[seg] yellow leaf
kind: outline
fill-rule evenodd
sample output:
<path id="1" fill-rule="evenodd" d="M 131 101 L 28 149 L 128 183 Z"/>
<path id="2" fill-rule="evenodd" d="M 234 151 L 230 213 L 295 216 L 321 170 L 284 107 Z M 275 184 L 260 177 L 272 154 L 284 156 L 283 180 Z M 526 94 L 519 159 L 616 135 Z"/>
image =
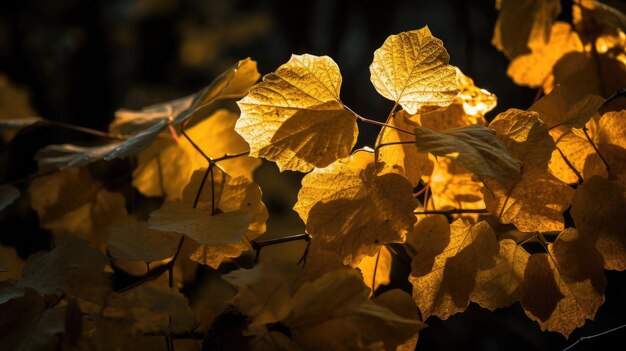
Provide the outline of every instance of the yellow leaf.
<path id="1" fill-rule="evenodd" d="M 397 103 L 410 114 L 415 114 L 423 106 L 449 106 L 460 91 L 454 67 L 449 64 L 449 56 L 441 41 L 433 36 L 427 26 L 420 29 L 389 36 L 380 48 L 375 51 L 373 61 L 370 67 L 371 81 L 378 92 L 383 96 Z"/>
<path id="2" fill-rule="evenodd" d="M 149 227 L 151 229 L 167 232 L 174 232 L 186 235 L 197 243 L 207 245 L 215 245 L 233 243 L 238 242 L 246 232 L 252 218 L 251 214 L 245 212 L 239 211 L 230 212 L 213 215 L 209 212 L 205 210 L 194 209 L 186 204 L 178 203 L 167 203 L 160 208 L 150 214 Z"/>
<path id="3" fill-rule="evenodd" d="M 404 242 L 404 236 L 412 227 L 415 220 L 413 211 L 417 206 L 417 200 L 413 197 L 411 184 L 399 174 L 384 172 L 384 164 L 379 162 L 365 164 L 359 155 L 366 155 L 373 162 L 373 155 L 360 151 L 353 156 L 336 162 L 325 168 L 318 168 L 303 178 L 302 187 L 298 195 L 298 201 L 293 208 L 307 225 L 307 231 L 323 248 L 337 252 L 344 260 L 345 264 L 356 264 L 365 256 L 371 256 L 377 253 L 381 245 L 393 242 Z"/>
<path id="4" fill-rule="evenodd" d="M 386 246 L 381 246 L 379 253 L 372 256 L 367 256 L 362 259 L 356 267 L 360 270 L 363 277 L 363 282 L 372 290 L 372 295 L 380 285 L 387 285 L 391 282 L 390 277 L 392 266 L 392 255 Z M 375 286 L 372 286 L 373 282 Z"/>
<path id="5" fill-rule="evenodd" d="M 477 117 L 482 116 L 497 106 L 497 97 L 488 91 L 475 86 L 474 81 L 463 73 L 458 67 L 455 67 L 457 74 L 457 79 L 459 83 L 461 91 L 457 99 L 461 102 L 465 113 L 471 116 Z M 471 124 L 478 123 L 480 122 L 474 122 Z M 456 100 L 455 104 L 459 102 Z"/>
<path id="6" fill-rule="evenodd" d="M 148 223 L 137 220 L 130 216 L 117 219 L 112 225 L 110 233 L 107 239 L 107 246 L 110 256 L 116 259 L 123 259 L 147 262 L 163 260 L 174 255 L 180 238 L 178 234 L 148 229 Z"/>
<path id="7" fill-rule="evenodd" d="M 412 262 L 412 270 L 409 280 L 413 286 L 413 296 L 425 319 L 433 314 L 445 320 L 451 315 L 465 310 L 469 303 L 471 294 L 475 287 L 476 277 L 479 271 L 493 265 L 493 256 L 498 254 L 498 245 L 495 234 L 489 225 L 483 221 L 473 225 L 459 219 L 452 223 L 449 233 L 437 231 L 424 231 L 416 248 L 417 253 Z"/>
<path id="8" fill-rule="evenodd" d="M 532 52 L 515 57 L 511 62 L 507 70 L 507 75 L 518 85 L 524 85 L 532 88 L 547 87 L 551 87 L 553 82 L 552 69 L 555 63 L 564 55 L 570 52 L 582 52 L 583 48 L 582 43 L 580 39 L 569 23 L 561 22 L 555 22 L 552 26 L 548 42 L 544 45 L 537 45 Z M 543 88 L 547 91 L 551 90 Z"/>
<path id="9" fill-rule="evenodd" d="M 428 154 L 419 152 L 411 142 L 414 140 L 414 136 L 392 128 L 383 127 L 380 132 L 377 140 L 378 156 L 378 160 L 385 163 L 395 169 L 409 180 L 414 187 L 418 184 L 423 173 L 427 174 L 432 172 L 432 163 L 428 158 Z M 387 124 L 408 131 L 412 131 L 418 124 L 410 118 L 410 117 L 403 109 L 387 120 Z M 401 142 L 405 144 L 392 144 Z"/>
<path id="10" fill-rule="evenodd" d="M 293 307 L 290 314 L 283 322 L 290 330 L 293 341 L 304 350 L 354 350 L 371 348 L 393 350 L 417 333 L 424 325 L 415 315 L 408 317 L 394 313 L 392 309 L 385 307 L 386 298 L 379 305 L 368 299 L 369 290 L 362 282 L 358 272 L 347 268 L 330 272 L 315 281 L 303 284 L 293 298 Z"/>
<path id="11" fill-rule="evenodd" d="M 268 218 L 267 209 L 261 201 L 261 191 L 258 185 L 250 179 L 242 176 L 234 178 L 218 170 L 214 170 L 214 194 L 211 193 L 210 177 L 208 177 L 198 200 L 197 208 L 210 212 L 212 207 L 212 199 L 215 198 L 215 208 L 219 211 L 225 213 L 238 211 L 250 214 L 251 218 L 245 231 L 245 235 L 237 242 L 214 245 L 202 245 L 196 248 L 191 256 L 191 260 L 217 268 L 226 259 L 238 257 L 242 252 L 251 250 L 250 241 L 256 238 L 265 232 L 265 223 Z M 199 169 L 192 174 L 189 184 L 185 188 L 183 194 L 183 202 L 192 208 L 203 177 L 207 169 Z"/>
<path id="12" fill-rule="evenodd" d="M 551 128 L 562 125 L 575 128 L 580 128 L 584 127 L 591 117 L 595 115 L 605 102 L 603 98 L 597 95 L 589 94 L 577 101 L 573 100 L 571 96 L 567 96 L 567 90 L 557 85 L 549 94 L 545 96 L 533 105 L 530 110 L 537 112 L 544 123 Z"/>
<path id="13" fill-rule="evenodd" d="M 249 316 L 252 320 L 250 328 L 252 328 L 279 321 L 287 317 L 291 311 L 293 306 L 292 297 L 302 282 L 298 275 L 300 268 L 292 263 L 285 261 L 268 260 L 270 261 L 263 261 L 250 270 L 237 270 L 221 276 L 238 290 L 237 294 L 233 297 L 232 302 L 243 313 Z"/>
<path id="14" fill-rule="evenodd" d="M 207 161 L 186 139 L 181 137 L 178 142 L 171 140 L 158 140 L 151 146 L 139 154 L 137 167 L 133 173 L 133 185 L 143 194 L 147 196 L 165 196 L 168 201 L 180 199 L 184 188 L 188 183 L 193 172 L 199 168 L 207 166 Z M 228 110 L 220 109 L 204 120 L 186 129 L 186 133 L 209 157 L 216 158 L 224 155 L 242 152 L 248 149 L 247 143 L 233 130 L 238 117 Z M 260 165 L 261 161 L 247 156 L 243 156 L 222 161 L 218 164 L 228 173 L 234 176 L 245 176 L 251 178 L 253 171 Z"/>
<path id="15" fill-rule="evenodd" d="M 524 248 L 516 244 L 514 240 L 504 239 L 499 242 L 500 247 L 499 252 L 495 257 L 495 265 L 484 270 L 480 270 L 476 276 L 475 288 L 472 292 L 470 297 L 472 301 L 477 303 L 483 307 L 493 311 L 497 308 L 506 307 L 520 300 L 522 295 L 522 285 L 524 276 L 524 272 L 530 255 Z"/>
<path id="16" fill-rule="evenodd" d="M 94 245 L 98 247 L 103 244 L 109 232 L 110 225 L 116 218 L 126 215 L 125 200 L 121 194 L 109 192 L 97 183 L 86 169 L 71 169 L 35 179 L 28 189 L 32 208 L 38 213 L 40 226 L 45 229 L 51 230 L 57 242 L 69 237 L 78 237 L 89 241 Z"/>
<path id="17" fill-rule="evenodd" d="M 500 0 L 498 8 L 500 12 L 497 19 L 492 40 L 492 44 L 510 59 L 522 54 L 529 52 L 529 48 L 533 48 L 537 46 L 541 46 L 548 42 L 550 35 L 550 29 L 554 20 L 561 11 L 560 1 L 556 0 Z"/>
<path id="18" fill-rule="evenodd" d="M 291 59 L 274 72 L 263 77 L 263 81 L 252 88 L 247 96 L 238 102 L 241 112 L 241 116 L 236 125 L 236 130 L 250 145 L 250 154 L 276 162 L 280 170 L 293 170 L 307 172 L 316 167 L 324 167 L 338 159 L 347 157 L 355 143 L 358 133 L 355 115 L 344 108 L 339 96 L 342 79 L 336 63 L 327 56 L 306 55 L 292 55 Z"/>
<path id="19" fill-rule="evenodd" d="M 604 260 L 604 269 L 626 271 L 626 237 L 625 233 L 626 227 L 626 218 L 623 213 L 626 206 L 626 193 L 623 186 L 594 175 L 577 188 L 572 203 L 571 214 L 580 235 L 594 242 Z"/>
<path id="20" fill-rule="evenodd" d="M 619 10 L 615 8 L 596 0 L 582 0 L 572 4 L 572 19 L 577 31 L 582 35 L 583 39 L 587 42 L 595 40 L 599 35 L 607 33 L 626 32 L 626 16 Z"/>
<path id="21" fill-rule="evenodd" d="M 562 214 L 569 206 L 574 190 L 547 172 L 549 159 L 554 148 L 554 143 L 545 124 L 538 117 L 537 113 L 513 109 L 509 109 L 496 117 L 490 124 L 490 128 L 494 129 L 501 141 L 515 158 L 522 162 L 522 178 L 516 181 L 505 183 L 492 179 L 486 180 L 483 192 L 487 209 L 503 223 L 513 223 L 521 232 L 562 230 L 564 226 L 564 219 Z"/>
<path id="22" fill-rule="evenodd" d="M 507 151 L 497 138 L 494 131 L 481 125 L 476 124 L 465 127 L 450 129 L 440 133 L 423 127 L 416 127 L 415 131 L 416 137 L 415 141 L 418 151 L 429 152 L 436 156 L 441 156 L 451 158 L 459 165 L 470 170 L 480 177 L 491 177 L 504 180 L 519 178 L 520 163 L 509 155 Z"/>
<path id="23" fill-rule="evenodd" d="M 542 330 L 556 331 L 568 337 L 573 330 L 584 325 L 586 319 L 593 319 L 597 310 L 604 302 L 604 290 L 606 286 L 606 280 L 602 266 L 602 258 L 591 242 L 580 236 L 575 229 L 569 228 L 560 234 L 554 244 L 550 245 L 548 254 L 542 253 L 533 254 L 529 258 L 524 275 L 523 292 L 521 303 L 527 315 L 532 319 L 538 322 Z"/>

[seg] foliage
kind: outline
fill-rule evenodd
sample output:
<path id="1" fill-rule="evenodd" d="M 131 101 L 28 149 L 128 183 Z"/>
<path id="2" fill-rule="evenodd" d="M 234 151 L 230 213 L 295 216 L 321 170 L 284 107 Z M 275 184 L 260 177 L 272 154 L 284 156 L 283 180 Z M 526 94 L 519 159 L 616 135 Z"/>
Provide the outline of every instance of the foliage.
<path id="1" fill-rule="evenodd" d="M 113 140 L 100 146 L 49 145 L 38 152 L 39 174 L 0 186 L 0 210 L 5 210 L 25 192 L 43 227 L 51 232 L 54 249 L 32 258 L 0 283 L 0 344 L 16 350 L 65 349 L 69 350 L 165 348 L 187 349 L 206 342 L 222 315 L 239 315 L 243 322 L 237 332 L 248 350 L 370 349 L 375 350 L 414 350 L 425 319 L 433 315 L 443 319 L 465 310 L 472 301 L 492 311 L 519 302 L 527 316 L 543 329 L 567 336 L 593 318 L 604 301 L 605 270 L 626 270 L 626 112 L 623 98 L 626 73 L 626 17 L 614 9 L 592 0 L 573 2 L 573 25 L 555 20 L 561 9 L 559 1 L 501 0 L 492 43 L 511 60 L 507 73 L 515 83 L 539 89 L 545 95 L 526 110 L 508 109 L 487 122 L 484 115 L 495 107 L 496 96 L 482 89 L 450 63 L 443 44 L 427 27 L 390 36 L 374 54 L 369 77 L 377 92 L 395 103 L 385 122 L 365 118 L 344 104 L 340 97 L 342 78 L 338 65 L 328 56 L 297 55 L 261 80 L 253 60 L 241 60 L 196 94 L 133 111 L 118 110 L 108 133 L 81 129 Z M 252 178 L 261 158 L 274 162 L 280 170 L 306 172 L 294 208 L 306 225 L 306 233 L 261 241 L 268 217 L 261 190 Z M 131 184 L 144 196 L 158 198 L 159 205 L 147 215 L 127 210 L 125 196 L 108 190 L 85 166 L 119 158 L 135 161 Z M 21 129 L 54 123 L 27 112 L 0 120 L 1 135 L 8 141 Z M 308 245 L 298 262 L 258 256 L 264 247 L 304 239 Z M 373 147 L 354 150 L 360 121 L 382 127 Z M 410 266 L 411 293 L 380 287 L 394 284 L 393 266 L 400 262 Z M 116 279 L 145 264 L 148 270 L 130 285 L 120 286 Z M 241 114 L 220 107 L 218 100 L 236 100 Z M 205 284 L 193 284 L 198 271 L 211 272 Z"/>

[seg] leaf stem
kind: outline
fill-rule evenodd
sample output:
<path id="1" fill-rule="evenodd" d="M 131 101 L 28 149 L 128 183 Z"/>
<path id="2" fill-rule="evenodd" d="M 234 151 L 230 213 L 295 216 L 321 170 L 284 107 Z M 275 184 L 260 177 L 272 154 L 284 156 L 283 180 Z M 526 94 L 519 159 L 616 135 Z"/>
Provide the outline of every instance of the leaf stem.
<path id="1" fill-rule="evenodd" d="M 250 150 L 232 154 L 226 154 L 220 157 L 213 159 L 211 159 L 212 163 L 218 163 L 218 162 L 230 159 L 244 156 L 248 156 L 250 152 Z"/>
<path id="2" fill-rule="evenodd" d="M 371 287 L 372 291 L 372 295 L 374 295 L 376 288 L 375 284 L 376 282 L 376 278 L 377 270 L 379 262 L 382 246 L 381 246 L 377 254 L 376 258 L 373 272 L 372 285 Z"/>
<path id="3" fill-rule="evenodd" d="M 258 241 L 252 240 L 251 244 L 256 253 L 255 256 L 255 262 L 257 262 L 259 258 L 261 249 L 265 247 L 288 242 L 302 240 L 309 242 L 311 239 L 310 235 L 306 233 L 301 233 L 303 234 L 298 234 L 285 237 L 270 239 L 262 241 Z"/>
<path id="4" fill-rule="evenodd" d="M 354 114 L 356 118 L 366 123 L 377 125 L 382 127 L 386 127 L 397 130 L 401 132 L 415 136 L 415 134 L 409 131 L 390 125 L 386 123 L 380 122 L 366 118 L 361 116 L 345 105 L 343 105 L 347 110 Z"/>
<path id="5" fill-rule="evenodd" d="M 583 182 L 583 178 L 579 171 L 578 171 L 565 155 L 561 149 L 557 146 L 556 149 L 559 153 L 563 159 L 566 164 L 578 178 L 578 184 L 582 184 Z"/>
<path id="6" fill-rule="evenodd" d="M 452 209 L 448 210 L 435 210 L 427 211 L 429 210 L 423 211 L 414 211 L 413 213 L 418 215 L 435 214 L 443 215 L 462 214 L 479 214 L 488 213 L 488 209 Z"/>
<path id="7" fill-rule="evenodd" d="M 582 129 L 587 139 L 594 149 L 595 151 L 601 159 L 605 166 L 608 173 L 609 172 L 610 174 L 610 167 L 608 163 L 589 135 L 586 127 L 583 127 Z"/>
<path id="8" fill-rule="evenodd" d="M 580 337 L 577 341 L 572 344 L 561 351 L 565 351 L 569 350 L 581 342 L 585 340 L 591 339 L 605 335 L 616 331 L 622 329 L 626 327 L 626 324 L 624 324 L 619 326 L 599 333 L 590 335 L 588 336 L 584 336 Z"/>

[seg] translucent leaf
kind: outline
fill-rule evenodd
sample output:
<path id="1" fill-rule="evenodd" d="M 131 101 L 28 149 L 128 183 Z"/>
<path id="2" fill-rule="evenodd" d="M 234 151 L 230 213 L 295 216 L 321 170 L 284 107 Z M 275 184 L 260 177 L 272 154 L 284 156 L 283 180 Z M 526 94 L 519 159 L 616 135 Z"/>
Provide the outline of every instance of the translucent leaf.
<path id="1" fill-rule="evenodd" d="M 560 1 L 556 0 L 500 0 L 497 4 L 500 11 L 496 23 L 492 40 L 492 44 L 510 59 L 530 51 L 529 49 L 537 46 L 541 46 L 548 42 L 550 35 L 550 31 L 553 22 L 561 10 Z"/>
<path id="2" fill-rule="evenodd" d="M 167 203 L 160 208 L 150 214 L 149 224 L 148 228 L 166 232 L 173 232 L 185 235 L 200 244 L 213 245 L 232 243 L 238 242 L 245 233 L 252 219 L 252 215 L 248 213 L 239 211 L 230 212 L 213 215 L 209 212 L 205 210 L 194 209 L 186 204 L 177 202 L 175 203 Z"/>
<path id="3" fill-rule="evenodd" d="M 368 256 L 363 258 L 356 267 L 360 270 L 363 276 L 363 282 L 372 290 L 372 295 L 380 285 L 387 285 L 391 282 L 390 277 L 393 259 L 391 253 L 386 246 L 381 246 L 380 252 L 372 256 Z"/>
<path id="4" fill-rule="evenodd" d="M 438 230 L 424 230 L 413 242 L 416 253 L 412 262 L 412 270 L 409 280 L 413 286 L 413 296 L 425 319 L 433 314 L 446 320 L 450 315 L 464 311 L 469 304 L 471 295 L 476 285 L 476 278 L 479 271 L 493 266 L 493 256 L 498 255 L 498 245 L 495 234 L 489 225 L 483 221 L 473 225 L 460 219 L 452 223 L 449 233 Z"/>
<path id="5" fill-rule="evenodd" d="M 586 319 L 593 319 L 597 310 L 604 302 L 604 290 L 607 285 L 602 266 L 602 258 L 591 242 L 583 238 L 572 228 L 568 228 L 560 234 L 554 244 L 550 245 L 548 254 L 542 253 L 533 254 L 529 257 L 524 276 L 522 306 L 529 317 L 538 322 L 542 330 L 556 331 L 562 334 L 567 338 L 573 330 L 584 325 Z"/>
<path id="6" fill-rule="evenodd" d="M 415 143 L 419 151 L 432 153 L 433 155 L 451 158 L 459 165 L 470 170 L 480 177 L 491 177 L 504 180 L 519 178 L 520 163 L 509 155 L 506 149 L 497 139 L 494 131 L 481 125 L 471 125 L 466 127 L 452 129 L 439 133 L 423 127 L 415 128 L 416 139 Z"/>
<path id="7" fill-rule="evenodd" d="M 148 262 L 163 260 L 174 255 L 181 235 L 149 229 L 147 222 L 139 221 L 130 216 L 118 219 L 114 222 L 107 240 L 107 246 L 109 254 L 114 258 Z"/>
<path id="8" fill-rule="evenodd" d="M 397 103 L 410 114 L 415 114 L 423 106 L 449 106 L 460 91 L 456 78 L 456 72 L 453 66 L 449 65 L 449 56 L 443 45 L 442 41 L 433 36 L 427 26 L 420 29 L 389 36 L 380 48 L 375 51 L 373 61 L 370 67 L 371 81 L 378 92 L 383 96 Z"/>
<path id="9" fill-rule="evenodd" d="M 302 187 L 298 195 L 298 201 L 294 207 L 307 226 L 307 231 L 321 247 L 338 253 L 347 264 L 356 264 L 365 256 L 371 256 L 377 253 L 381 245 L 393 242 L 403 242 L 405 234 L 412 228 L 415 218 L 413 211 L 417 206 L 417 201 L 412 195 L 412 186 L 405 178 L 398 174 L 385 172 L 383 163 L 373 162 L 373 155 L 362 150 L 349 158 L 338 161 L 325 168 L 318 168 L 303 178 Z"/>
<path id="10" fill-rule="evenodd" d="M 597 95 L 590 94 L 577 101 L 572 100 L 570 96 L 567 96 L 567 90 L 557 85 L 554 90 L 534 104 L 530 109 L 538 113 L 541 119 L 548 127 L 553 128 L 560 125 L 576 128 L 582 128 L 598 111 L 605 101 L 603 98 Z"/>
<path id="11" fill-rule="evenodd" d="M 326 56 L 306 55 L 292 55 L 291 59 L 274 72 L 263 77 L 263 81 L 252 88 L 247 96 L 238 102 L 241 112 L 241 116 L 236 125 L 236 130 L 250 145 L 250 155 L 264 158 L 276 162 L 280 170 L 293 170 L 307 172 L 314 167 L 324 167 L 338 159 L 348 156 L 357 139 L 358 131 L 354 114 L 345 109 L 339 98 L 339 93 L 342 80 L 339 69 L 334 61 Z"/>
<path id="12" fill-rule="evenodd" d="M 532 88 L 547 87 L 551 87 L 553 82 L 552 69 L 555 63 L 564 55 L 570 52 L 582 52 L 583 47 L 578 34 L 574 31 L 569 23 L 561 22 L 555 22 L 552 26 L 548 42 L 544 45 L 539 44 L 534 48 L 532 52 L 515 57 L 511 62 L 507 70 L 507 75 L 518 85 L 524 85 Z"/>

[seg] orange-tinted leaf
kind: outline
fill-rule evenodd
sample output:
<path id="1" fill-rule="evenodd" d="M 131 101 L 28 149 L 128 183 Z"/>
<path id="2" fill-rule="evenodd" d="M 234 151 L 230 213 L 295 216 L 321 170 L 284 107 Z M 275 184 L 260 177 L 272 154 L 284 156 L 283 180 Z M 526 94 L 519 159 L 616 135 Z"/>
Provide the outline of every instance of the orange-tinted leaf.
<path id="1" fill-rule="evenodd" d="M 163 260 L 174 255 L 180 238 L 178 234 L 159 231 L 149 229 L 147 222 L 139 221 L 132 217 L 128 216 L 119 219 L 113 223 L 110 233 L 107 239 L 107 246 L 109 253 L 113 258 L 149 262 Z"/>

